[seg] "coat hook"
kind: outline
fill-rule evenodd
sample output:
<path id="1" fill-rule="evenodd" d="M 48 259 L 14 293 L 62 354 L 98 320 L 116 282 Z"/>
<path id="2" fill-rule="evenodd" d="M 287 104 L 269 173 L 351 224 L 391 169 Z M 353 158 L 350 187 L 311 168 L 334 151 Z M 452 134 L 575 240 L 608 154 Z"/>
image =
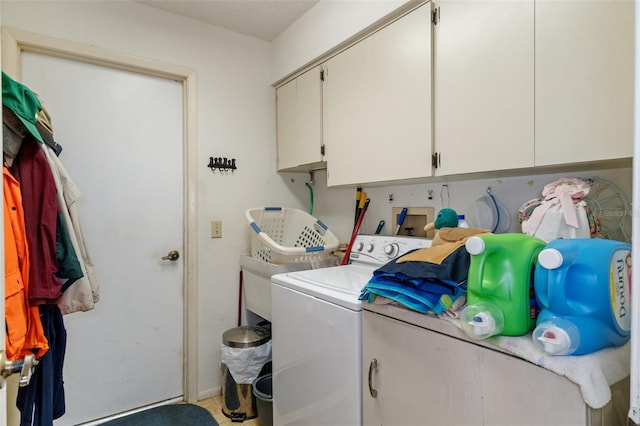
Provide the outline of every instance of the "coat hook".
<path id="1" fill-rule="evenodd" d="M 220 171 L 225 171 L 231 170 L 232 172 L 237 169 L 236 160 L 235 158 L 229 159 L 225 157 L 210 157 L 207 167 L 214 171 L 217 169 Z"/>

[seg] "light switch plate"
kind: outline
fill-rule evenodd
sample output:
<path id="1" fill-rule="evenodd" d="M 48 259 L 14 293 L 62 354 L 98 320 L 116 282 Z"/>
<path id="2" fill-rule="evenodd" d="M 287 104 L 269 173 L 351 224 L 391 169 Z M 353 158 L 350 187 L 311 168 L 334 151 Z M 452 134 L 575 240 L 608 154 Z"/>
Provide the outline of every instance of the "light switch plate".
<path id="1" fill-rule="evenodd" d="M 211 222 L 211 238 L 222 238 L 222 221 L 217 220 Z"/>

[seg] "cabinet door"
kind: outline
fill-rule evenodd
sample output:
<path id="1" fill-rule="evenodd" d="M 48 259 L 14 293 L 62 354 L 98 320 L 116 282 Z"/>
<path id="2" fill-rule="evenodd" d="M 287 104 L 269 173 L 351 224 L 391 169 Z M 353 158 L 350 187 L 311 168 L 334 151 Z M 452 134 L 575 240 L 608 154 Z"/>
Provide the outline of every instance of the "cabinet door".
<path id="1" fill-rule="evenodd" d="M 469 391 L 478 386 L 479 378 L 477 352 L 472 344 L 467 348 L 459 341 L 383 316 L 363 311 L 363 425 L 471 425 L 480 423 L 473 418 L 474 414 L 482 412 L 481 395 L 475 396 Z M 378 370 L 374 372 L 371 364 L 373 359 L 377 360 Z M 378 395 L 374 398 L 371 393 L 375 389 Z"/>
<path id="2" fill-rule="evenodd" d="M 363 425 L 521 425 L 587 425 L 587 407 L 582 399 L 579 387 L 564 377 L 515 357 L 465 341 L 364 310 L 363 315 Z M 371 362 L 375 357 L 379 370 L 371 372 L 371 388 L 377 391 L 377 397 L 370 395 L 369 374 Z"/>
<path id="3" fill-rule="evenodd" d="M 629 0 L 589 1 L 571 1 L 537 0 L 535 15 L 536 24 L 535 39 L 536 71 L 535 128 L 536 136 L 535 165 L 545 165 L 633 157 L 634 69 L 634 2 Z"/>
<path id="4" fill-rule="evenodd" d="M 322 135 L 322 85 L 320 77 L 320 67 L 315 67 L 295 79 L 276 89 L 276 98 L 278 165 L 278 171 L 308 171 L 316 167 L 324 159 L 321 153 Z"/>
<path id="5" fill-rule="evenodd" d="M 515 1 L 511 2 L 482 0 L 439 0 L 436 5 L 439 18 L 434 30 L 434 144 L 440 158 L 435 174 L 442 175 L 510 169 L 534 166 L 534 5 L 532 0 Z"/>
<path id="6" fill-rule="evenodd" d="M 430 16 L 431 4 L 427 3 L 330 59 L 327 63 L 327 73 L 324 84 L 324 141 L 326 146 L 327 176 L 328 186 L 377 182 L 426 177 L 431 175 L 431 23 Z"/>

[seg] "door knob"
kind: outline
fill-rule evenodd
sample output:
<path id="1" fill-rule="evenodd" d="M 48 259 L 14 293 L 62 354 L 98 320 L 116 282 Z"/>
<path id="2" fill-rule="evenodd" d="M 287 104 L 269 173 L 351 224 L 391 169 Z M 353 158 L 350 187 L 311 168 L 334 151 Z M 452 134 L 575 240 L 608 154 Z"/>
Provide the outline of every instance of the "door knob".
<path id="1" fill-rule="evenodd" d="M 175 250 L 171 250 L 167 255 L 162 257 L 162 260 L 165 260 L 176 261 L 180 256 L 179 252 Z"/>
<path id="2" fill-rule="evenodd" d="M 5 380 L 4 379 L 15 373 L 20 373 L 19 386 L 23 387 L 28 385 L 34 370 L 38 362 L 33 354 L 29 354 L 20 360 L 8 360 L 4 351 L 0 349 L 0 370 L 1 374 L 0 383 L 0 389 L 4 387 Z"/>

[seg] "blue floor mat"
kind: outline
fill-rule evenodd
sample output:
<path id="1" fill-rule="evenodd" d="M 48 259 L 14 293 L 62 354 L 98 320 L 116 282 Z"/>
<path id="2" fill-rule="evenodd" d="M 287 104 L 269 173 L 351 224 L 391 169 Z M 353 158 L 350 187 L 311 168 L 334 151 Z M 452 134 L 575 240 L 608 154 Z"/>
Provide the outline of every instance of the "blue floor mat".
<path id="1" fill-rule="evenodd" d="M 102 424 L 102 426 L 218 426 L 217 422 L 208 410 L 199 406 L 191 404 L 177 404 L 175 405 L 166 405 L 160 406 L 112 420 Z"/>

